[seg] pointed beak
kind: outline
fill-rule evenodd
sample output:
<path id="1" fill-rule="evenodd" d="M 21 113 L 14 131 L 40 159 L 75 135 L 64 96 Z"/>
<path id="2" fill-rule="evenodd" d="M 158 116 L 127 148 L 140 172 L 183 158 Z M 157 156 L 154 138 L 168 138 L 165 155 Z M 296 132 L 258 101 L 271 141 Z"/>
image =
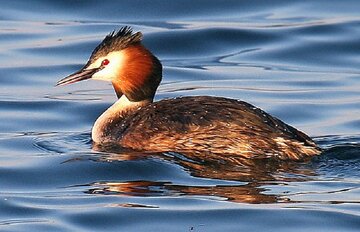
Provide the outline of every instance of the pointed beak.
<path id="1" fill-rule="evenodd" d="M 102 69 L 102 67 L 98 67 L 100 68 L 88 69 L 82 68 L 82 69 L 58 81 L 56 85 L 54 86 L 61 86 L 65 85 L 70 84 L 91 78 L 93 74 L 94 74 Z"/>

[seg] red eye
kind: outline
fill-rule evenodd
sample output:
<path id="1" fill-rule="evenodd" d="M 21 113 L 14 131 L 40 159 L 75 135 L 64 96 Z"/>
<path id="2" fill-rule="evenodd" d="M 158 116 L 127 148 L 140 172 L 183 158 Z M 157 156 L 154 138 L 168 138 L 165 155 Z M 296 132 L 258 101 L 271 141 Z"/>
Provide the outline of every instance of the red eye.
<path id="1" fill-rule="evenodd" d="M 101 64 L 104 66 L 108 65 L 110 62 L 108 59 L 104 59 Z"/>

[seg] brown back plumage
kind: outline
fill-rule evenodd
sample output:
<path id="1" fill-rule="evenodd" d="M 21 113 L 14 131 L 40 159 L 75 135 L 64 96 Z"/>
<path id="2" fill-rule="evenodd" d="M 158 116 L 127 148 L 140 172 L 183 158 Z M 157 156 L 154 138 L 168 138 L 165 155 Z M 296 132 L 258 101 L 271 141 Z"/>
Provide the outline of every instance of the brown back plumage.
<path id="1" fill-rule="evenodd" d="M 207 153 L 242 156 L 248 158 L 262 158 L 275 157 L 281 159 L 291 159 L 298 160 L 308 156 L 319 154 L 320 150 L 310 138 L 301 132 L 259 109 L 245 102 L 218 97 L 200 96 L 202 97 L 186 97 L 164 100 L 151 104 L 133 112 L 129 112 L 108 125 L 111 136 L 118 136 L 113 141 L 119 141 L 121 146 L 140 150 L 163 152 L 167 151 L 184 152 L 193 152 L 206 155 Z"/>

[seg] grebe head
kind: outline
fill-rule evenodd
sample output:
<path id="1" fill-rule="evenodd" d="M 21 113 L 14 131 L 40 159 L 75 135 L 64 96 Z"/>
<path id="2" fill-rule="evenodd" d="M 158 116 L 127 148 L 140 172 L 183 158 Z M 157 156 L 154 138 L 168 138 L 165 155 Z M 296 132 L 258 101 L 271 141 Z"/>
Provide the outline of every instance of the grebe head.
<path id="1" fill-rule="evenodd" d="M 162 76 L 162 67 L 160 61 L 148 50 L 141 44 L 142 35 L 141 32 L 133 33 L 131 27 L 124 27 L 117 31 L 114 31 L 105 37 L 103 41 L 95 48 L 85 66 L 77 72 L 74 73 L 57 82 L 56 86 L 69 84 L 88 79 L 94 79 L 98 80 L 111 81 L 119 99 L 123 94 L 131 101 L 136 102 L 146 100 L 152 101 L 155 94 L 156 90 L 160 83 Z"/>

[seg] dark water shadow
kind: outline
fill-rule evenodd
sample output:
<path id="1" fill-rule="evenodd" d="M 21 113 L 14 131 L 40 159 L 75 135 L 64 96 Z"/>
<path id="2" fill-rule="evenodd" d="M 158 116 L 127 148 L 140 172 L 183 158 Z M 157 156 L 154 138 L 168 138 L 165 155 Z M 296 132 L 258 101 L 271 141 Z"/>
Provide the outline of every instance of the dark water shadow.
<path id="1" fill-rule="evenodd" d="M 360 177 L 360 145 L 358 136 L 329 136 L 315 139 L 324 149 L 323 154 L 310 160 L 300 162 L 280 161 L 268 159 L 258 160 L 253 160 L 236 157 L 227 157 L 216 155 L 199 156 L 199 154 L 181 154 L 172 152 L 164 153 L 150 153 L 134 151 L 112 146 L 92 146 L 93 156 L 87 158 L 93 162 L 104 163 L 125 164 L 129 161 L 134 162 L 145 162 L 145 166 L 150 164 L 149 160 L 156 160 L 178 166 L 193 178 L 210 180 L 205 184 L 195 184 L 191 183 L 177 184 L 170 181 L 157 181 L 144 179 L 124 181 L 116 181 L 116 179 L 97 181 L 80 185 L 86 190 L 82 191 L 87 194 L 123 196 L 154 197 L 174 197 L 179 196 L 192 197 L 202 197 L 224 201 L 255 204 L 282 203 L 299 203 L 299 200 L 292 200 L 292 193 L 283 192 L 279 193 L 268 192 L 274 187 L 279 187 L 288 185 L 329 179 L 333 179 Z M 71 134 L 61 137 L 52 136 L 51 139 L 38 139 L 35 145 L 43 149 L 61 154 L 75 152 L 77 144 L 82 146 L 84 152 L 89 152 L 91 145 L 88 139 L 89 133 Z M 77 161 L 75 154 L 68 162 Z M 219 184 L 216 180 L 224 181 Z M 58 147 L 62 144 L 62 150 Z M 132 205 L 127 207 L 138 207 Z M 163 180 L 163 176 L 158 177 Z"/>
<path id="2" fill-rule="evenodd" d="M 300 162 L 289 162 L 270 160 L 246 160 L 235 157 L 225 160 L 224 157 L 213 155 L 208 155 L 204 158 L 194 154 L 188 154 L 166 153 L 165 154 L 153 153 L 148 154 L 144 153 L 127 152 L 117 153 L 112 150 L 110 155 L 100 157 L 99 161 L 114 161 L 143 160 L 149 157 L 161 159 L 174 163 L 180 166 L 193 177 L 211 179 L 230 181 L 230 184 L 210 185 L 179 185 L 168 182 L 145 181 L 145 180 L 138 181 L 118 182 L 114 181 L 108 182 L 94 183 L 89 185 L 89 190 L 85 193 L 92 194 L 103 194 L 135 196 L 194 196 L 215 197 L 220 200 L 242 203 L 260 204 L 269 203 L 298 203 L 298 201 L 292 200 L 285 194 L 276 194 L 268 193 L 269 186 L 282 185 L 286 185 L 295 182 L 302 182 L 315 181 L 319 179 L 324 178 L 335 170 L 336 175 L 343 174 L 342 166 L 345 160 L 352 157 L 353 162 L 360 164 L 360 146 L 339 145 L 326 151 L 322 155 L 311 160 Z M 355 163 L 352 168 L 345 172 L 352 172 L 356 167 Z"/>
<path id="3" fill-rule="evenodd" d="M 149 156 L 167 160 L 181 166 L 192 176 L 198 178 L 214 179 L 221 180 L 232 181 L 231 183 L 218 185 L 203 185 L 199 186 L 193 185 L 179 185 L 168 182 L 145 181 L 147 180 L 138 181 L 116 182 L 112 181 L 89 184 L 89 190 L 85 193 L 92 194 L 119 195 L 149 197 L 162 196 L 194 196 L 215 197 L 220 200 L 242 203 L 250 203 L 254 204 L 290 202 L 290 200 L 279 195 L 273 194 L 267 194 L 264 185 L 276 185 L 291 181 L 307 181 L 317 175 L 312 169 L 299 168 L 299 164 L 289 163 L 260 162 L 250 165 L 241 165 L 227 162 L 195 161 L 190 160 L 188 156 L 163 154 L 144 154 L 124 153 L 108 156 L 103 156 L 101 161 L 131 161 L 147 159 Z"/>

